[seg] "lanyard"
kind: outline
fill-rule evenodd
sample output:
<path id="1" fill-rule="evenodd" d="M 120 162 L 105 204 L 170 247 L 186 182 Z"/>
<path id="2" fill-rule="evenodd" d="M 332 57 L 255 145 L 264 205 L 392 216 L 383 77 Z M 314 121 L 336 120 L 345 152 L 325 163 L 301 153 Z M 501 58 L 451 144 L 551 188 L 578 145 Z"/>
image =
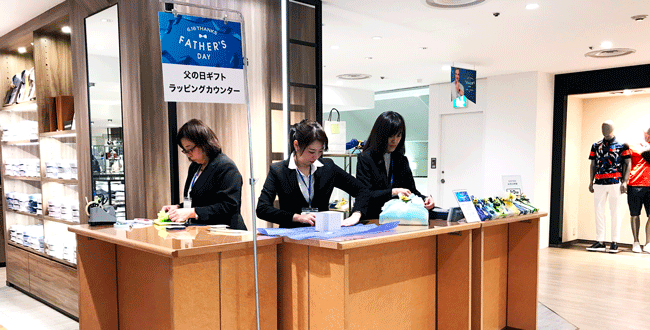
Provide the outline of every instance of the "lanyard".
<path id="1" fill-rule="evenodd" d="M 188 191 L 187 196 L 189 196 L 196 181 L 201 172 L 202 172 L 200 168 L 195 174 L 192 180 Z"/>
<path id="2" fill-rule="evenodd" d="M 311 200 L 312 202 L 311 195 L 311 180 L 312 176 L 311 169 L 311 164 L 309 170 L 309 184 L 306 183 L 303 177 L 303 174 L 298 170 L 300 169 L 296 169 L 298 173 L 300 178 L 304 185 L 308 187 L 308 193 L 307 198 L 309 206 L 310 209 L 311 207 Z"/>
<path id="3" fill-rule="evenodd" d="M 391 175 L 390 180 L 390 186 L 392 189 L 393 185 L 393 178 L 394 174 L 392 169 L 393 167 L 393 157 L 391 157 L 390 168 Z"/>

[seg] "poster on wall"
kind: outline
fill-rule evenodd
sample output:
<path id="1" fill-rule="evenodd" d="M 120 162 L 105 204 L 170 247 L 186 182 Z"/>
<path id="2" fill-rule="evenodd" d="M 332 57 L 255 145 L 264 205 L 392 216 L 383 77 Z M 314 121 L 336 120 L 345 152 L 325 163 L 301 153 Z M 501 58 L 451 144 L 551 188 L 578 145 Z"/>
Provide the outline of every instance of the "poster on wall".
<path id="1" fill-rule="evenodd" d="M 243 61 L 242 56 L 241 24 L 237 22 L 163 12 L 158 13 L 159 22 L 164 92 L 164 98 L 166 102 L 232 103 L 245 104 Z"/>
<path id="2" fill-rule="evenodd" d="M 476 104 L 476 71 L 472 70 L 455 67 L 451 67 L 451 100 L 455 108 L 466 107 L 468 100 Z"/>

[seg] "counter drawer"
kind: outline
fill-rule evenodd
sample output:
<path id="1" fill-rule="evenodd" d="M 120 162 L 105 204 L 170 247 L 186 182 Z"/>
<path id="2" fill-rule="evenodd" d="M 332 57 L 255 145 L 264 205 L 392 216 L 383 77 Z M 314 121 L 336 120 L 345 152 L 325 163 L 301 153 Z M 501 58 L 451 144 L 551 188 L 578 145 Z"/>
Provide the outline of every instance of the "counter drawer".
<path id="1" fill-rule="evenodd" d="M 53 305 L 58 307 L 71 314 L 78 317 L 78 309 L 79 285 L 77 269 L 61 264 L 33 254 L 29 254 L 30 284 L 30 292 Z"/>

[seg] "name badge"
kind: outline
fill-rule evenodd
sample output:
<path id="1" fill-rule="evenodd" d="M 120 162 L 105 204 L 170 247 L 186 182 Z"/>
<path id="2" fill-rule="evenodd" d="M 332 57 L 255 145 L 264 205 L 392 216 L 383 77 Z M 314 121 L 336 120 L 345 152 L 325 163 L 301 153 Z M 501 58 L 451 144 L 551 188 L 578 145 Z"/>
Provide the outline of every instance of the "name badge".
<path id="1" fill-rule="evenodd" d="M 190 197 L 189 196 L 184 198 L 183 208 L 192 208 L 192 201 Z"/>
<path id="2" fill-rule="evenodd" d="M 301 216 L 303 214 L 315 213 L 317 213 L 320 211 L 316 208 L 302 208 L 301 212 Z"/>

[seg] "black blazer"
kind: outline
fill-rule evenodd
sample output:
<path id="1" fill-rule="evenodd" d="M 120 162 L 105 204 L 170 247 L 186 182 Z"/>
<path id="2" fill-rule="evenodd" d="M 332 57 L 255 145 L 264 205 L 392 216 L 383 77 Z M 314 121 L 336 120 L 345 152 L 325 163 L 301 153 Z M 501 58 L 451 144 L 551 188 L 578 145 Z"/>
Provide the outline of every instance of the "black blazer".
<path id="1" fill-rule="evenodd" d="M 384 162 L 383 154 L 376 155 L 364 150 L 357 158 L 357 168 L 356 173 L 357 179 L 367 186 L 370 190 L 370 199 L 367 212 L 362 219 L 378 219 L 381 212 L 381 207 L 392 198 L 392 188 L 406 188 L 416 195 L 426 199 L 416 188 L 415 184 L 407 156 L 395 151 L 391 154 L 392 166 L 390 169 L 390 173 L 386 174 L 386 166 Z M 393 175 L 393 185 L 390 184 L 390 175 Z"/>
<path id="2" fill-rule="evenodd" d="M 197 179 L 190 193 L 192 201 L 192 205 L 199 219 L 193 219 L 191 223 L 206 224 L 226 224 L 235 229 L 247 229 L 240 213 L 241 203 L 242 177 L 236 166 L 232 160 L 224 154 L 221 153 L 210 160 L 207 166 Z M 186 196 L 195 173 L 200 169 L 199 163 L 192 163 L 189 168 L 187 178 L 185 184 L 183 196 Z"/>
<path id="3" fill-rule="evenodd" d="M 308 201 L 306 201 L 299 187 L 296 170 L 288 168 L 289 160 L 285 160 L 271 165 L 259 199 L 256 214 L 261 219 L 278 224 L 284 228 L 308 226 L 307 224 L 293 222 L 293 215 L 301 213 L 303 208 L 309 207 Z M 365 186 L 334 163 L 331 159 L 322 158 L 318 160 L 324 165 L 314 172 L 314 194 L 311 206 L 321 211 L 329 211 L 329 201 L 334 187 L 341 189 L 356 198 L 352 212 L 359 211 L 365 215 L 368 202 L 369 192 Z M 279 201 L 279 210 L 273 206 L 277 194 Z"/>

